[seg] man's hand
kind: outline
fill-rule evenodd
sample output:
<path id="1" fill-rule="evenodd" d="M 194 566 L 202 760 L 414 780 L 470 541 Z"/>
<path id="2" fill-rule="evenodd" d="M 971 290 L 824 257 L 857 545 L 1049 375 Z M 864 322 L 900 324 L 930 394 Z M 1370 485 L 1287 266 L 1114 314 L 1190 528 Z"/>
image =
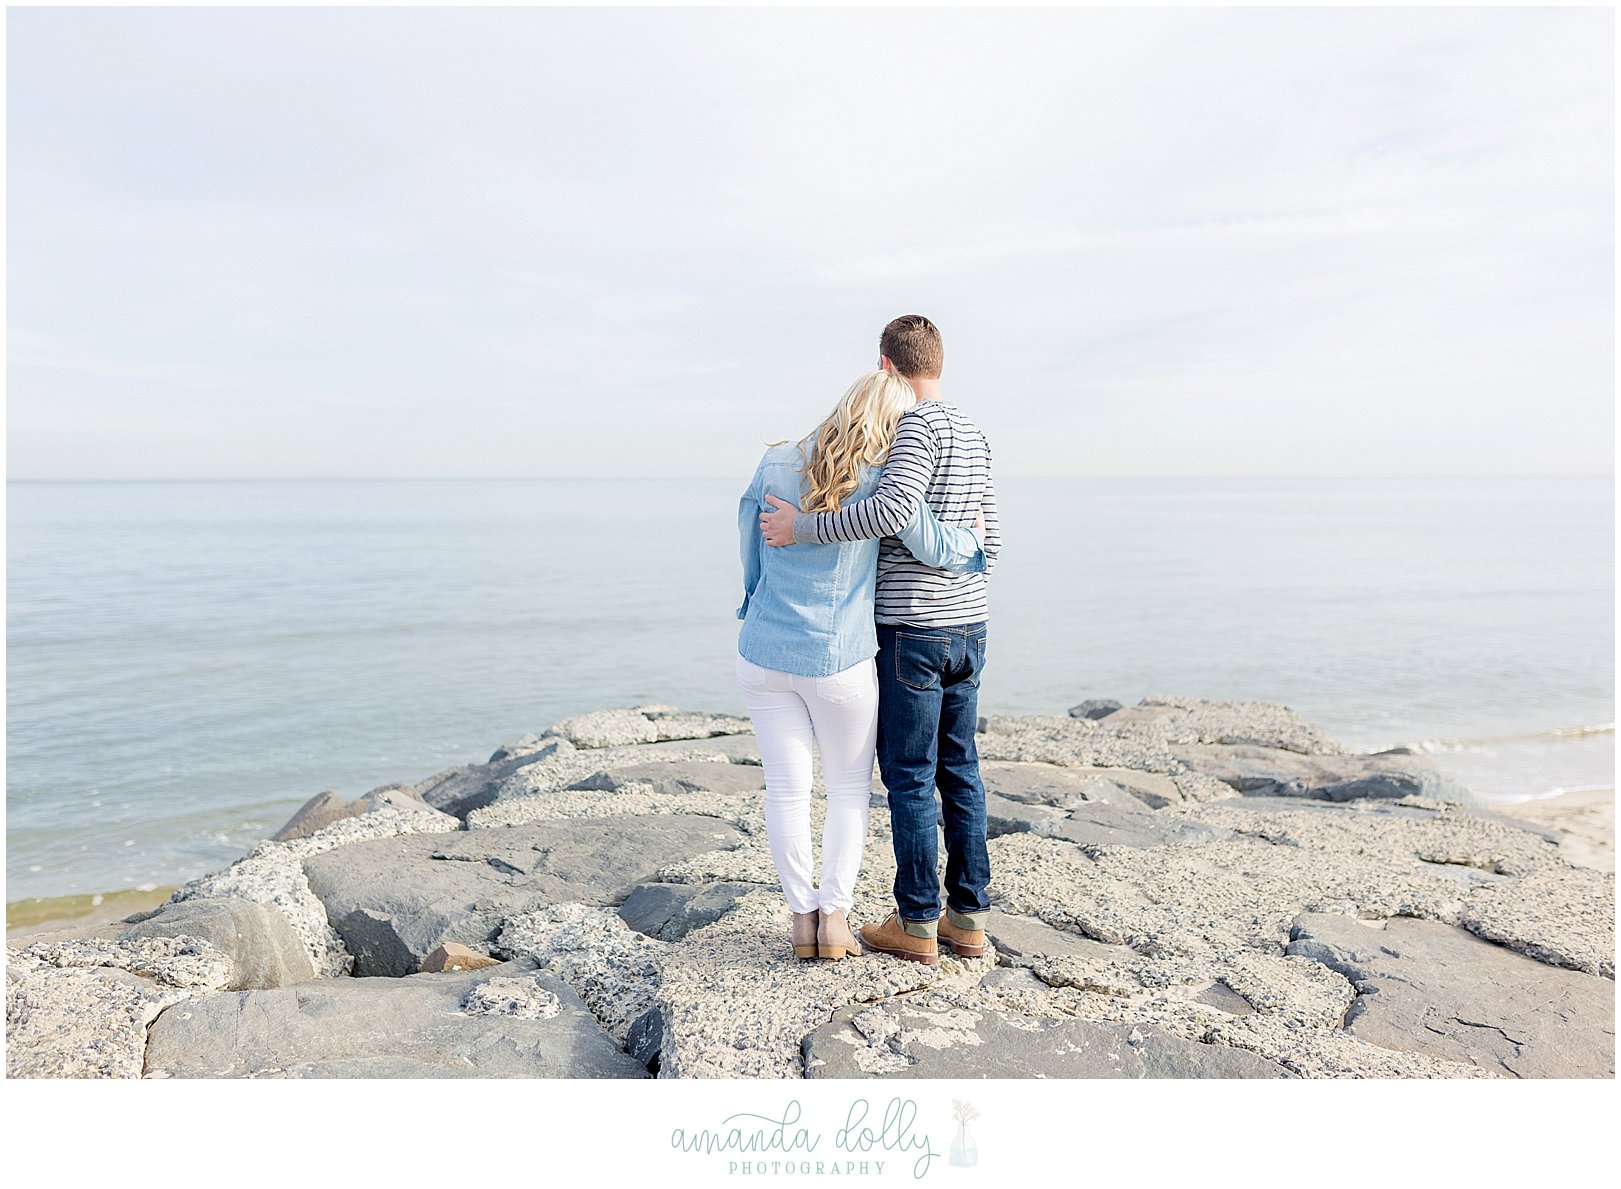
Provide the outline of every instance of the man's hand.
<path id="1" fill-rule="evenodd" d="M 760 514 L 760 524 L 766 543 L 773 546 L 788 546 L 794 543 L 793 529 L 794 517 L 801 510 L 795 505 L 768 493 L 765 498 L 775 511 Z"/>

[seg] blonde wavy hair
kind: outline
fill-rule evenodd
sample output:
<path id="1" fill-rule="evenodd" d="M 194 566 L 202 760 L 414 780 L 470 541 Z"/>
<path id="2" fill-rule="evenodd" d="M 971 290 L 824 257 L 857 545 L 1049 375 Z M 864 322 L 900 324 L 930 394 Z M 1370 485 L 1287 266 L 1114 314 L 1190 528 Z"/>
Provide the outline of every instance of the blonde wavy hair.
<path id="1" fill-rule="evenodd" d="M 799 444 L 807 490 L 802 509 L 807 512 L 837 511 L 858 485 L 862 467 L 881 464 L 889 452 L 899 418 L 915 404 L 916 396 L 910 385 L 900 376 L 881 369 L 860 375 L 821 424 Z"/>

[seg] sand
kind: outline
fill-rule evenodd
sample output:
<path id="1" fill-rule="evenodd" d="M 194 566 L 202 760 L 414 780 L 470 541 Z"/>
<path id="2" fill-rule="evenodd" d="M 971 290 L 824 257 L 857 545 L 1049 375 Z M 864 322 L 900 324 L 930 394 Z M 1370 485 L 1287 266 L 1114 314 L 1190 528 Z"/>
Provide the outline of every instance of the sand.
<path id="1" fill-rule="evenodd" d="M 1613 788 L 1578 790 L 1549 797 L 1497 807 L 1502 812 L 1531 822 L 1561 830 L 1566 835 L 1560 846 L 1561 854 L 1572 864 L 1610 873 L 1615 871 L 1615 792 Z"/>
<path id="2" fill-rule="evenodd" d="M 52 934 L 65 929 L 82 929 L 86 927 L 119 923 L 131 913 L 155 907 L 167 900 L 175 888 L 168 886 L 148 889 L 129 889 L 104 893 L 30 899 L 11 902 L 6 905 L 7 938 Z"/>

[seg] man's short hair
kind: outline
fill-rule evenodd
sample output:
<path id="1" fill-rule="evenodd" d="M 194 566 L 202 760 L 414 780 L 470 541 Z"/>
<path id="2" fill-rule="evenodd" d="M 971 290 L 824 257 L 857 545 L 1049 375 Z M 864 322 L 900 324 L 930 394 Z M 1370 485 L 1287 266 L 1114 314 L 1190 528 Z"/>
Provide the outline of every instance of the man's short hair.
<path id="1" fill-rule="evenodd" d="M 943 368 L 943 345 L 940 331 L 927 317 L 913 314 L 896 318 L 886 325 L 880 338 L 880 353 L 891 361 L 899 375 L 908 378 L 939 378 Z"/>

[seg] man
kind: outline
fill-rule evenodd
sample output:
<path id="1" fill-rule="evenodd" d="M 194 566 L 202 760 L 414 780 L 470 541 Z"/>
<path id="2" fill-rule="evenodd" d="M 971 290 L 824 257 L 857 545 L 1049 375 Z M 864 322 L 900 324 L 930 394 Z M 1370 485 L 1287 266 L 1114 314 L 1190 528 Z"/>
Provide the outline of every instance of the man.
<path id="1" fill-rule="evenodd" d="M 961 957 L 984 954 L 989 878 L 985 798 L 975 740 L 979 678 L 985 661 L 987 614 L 985 578 L 999 553 L 1000 539 L 988 443 L 977 426 L 939 393 L 944 351 L 939 330 L 925 317 L 910 314 L 890 322 L 882 332 L 880 366 L 905 377 L 918 397 L 916 406 L 901 417 L 880 483 L 869 498 L 829 513 L 807 514 L 769 495 L 774 511 L 760 516 L 768 545 L 881 538 L 876 597 L 879 693 L 877 758 L 889 799 L 897 873 L 894 886 L 897 908 L 883 923 L 863 926 L 860 939 L 866 946 L 907 960 L 937 964 L 939 942 Z M 921 497 L 944 524 L 982 525 L 986 573 L 952 573 L 919 563 L 894 536 L 908 524 Z M 947 855 L 943 919 L 937 863 L 935 789 L 940 793 Z"/>

